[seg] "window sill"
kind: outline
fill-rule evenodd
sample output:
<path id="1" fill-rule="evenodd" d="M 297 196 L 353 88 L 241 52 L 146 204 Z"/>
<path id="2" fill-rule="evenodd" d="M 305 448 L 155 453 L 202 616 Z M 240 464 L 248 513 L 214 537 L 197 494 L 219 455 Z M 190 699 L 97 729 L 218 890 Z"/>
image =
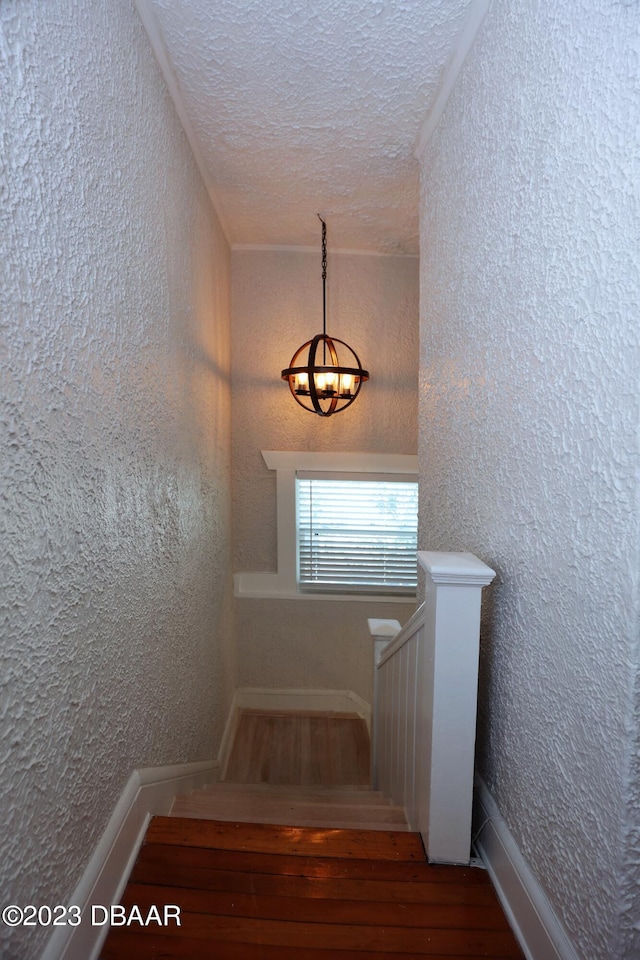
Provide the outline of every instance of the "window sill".
<path id="1" fill-rule="evenodd" d="M 320 592 L 302 593 L 282 581 L 278 574 L 266 574 L 238 573 L 234 576 L 234 594 L 237 598 L 315 601 L 321 600 L 354 602 L 407 604 L 416 605 L 416 596 L 390 594 L 385 595 L 340 593 L 333 594 Z"/>

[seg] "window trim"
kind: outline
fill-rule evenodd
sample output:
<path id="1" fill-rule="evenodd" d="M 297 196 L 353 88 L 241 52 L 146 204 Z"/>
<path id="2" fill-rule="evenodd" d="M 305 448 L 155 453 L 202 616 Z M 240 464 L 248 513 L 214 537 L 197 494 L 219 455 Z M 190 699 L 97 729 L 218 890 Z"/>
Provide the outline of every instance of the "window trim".
<path id="1" fill-rule="evenodd" d="M 324 453 L 304 451 L 261 451 L 267 469 L 276 471 L 277 537 L 277 573 L 235 573 L 234 578 L 234 592 L 237 597 L 309 600 L 335 600 L 416 604 L 415 596 L 344 593 L 331 594 L 299 591 L 297 581 L 296 477 L 297 471 L 341 473 L 403 474 L 418 477 L 418 459 L 416 455 L 371 453 Z"/>

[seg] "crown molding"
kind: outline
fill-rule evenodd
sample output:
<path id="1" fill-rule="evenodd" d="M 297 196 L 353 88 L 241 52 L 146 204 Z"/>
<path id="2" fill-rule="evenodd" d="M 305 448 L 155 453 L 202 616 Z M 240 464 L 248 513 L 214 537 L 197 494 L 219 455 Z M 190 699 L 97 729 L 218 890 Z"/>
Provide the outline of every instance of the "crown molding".
<path id="1" fill-rule="evenodd" d="M 417 145 L 414 154 L 417 160 L 421 160 L 427 145 L 441 117 L 466 58 L 472 47 L 484 19 L 490 7 L 492 0 L 472 0 L 467 17 L 457 38 L 453 52 L 443 73 L 437 94 L 432 106 L 422 126 Z"/>
<path id="2" fill-rule="evenodd" d="M 180 90 L 178 79 L 172 68 L 167 51 L 163 34 L 150 0 L 133 0 L 147 35 L 157 62 L 165 81 L 175 109 L 186 136 L 197 166 L 204 182 L 212 205 L 228 244 L 231 246 L 231 234 L 222 212 L 215 190 L 213 181 L 202 153 L 199 142 L 189 119 Z"/>

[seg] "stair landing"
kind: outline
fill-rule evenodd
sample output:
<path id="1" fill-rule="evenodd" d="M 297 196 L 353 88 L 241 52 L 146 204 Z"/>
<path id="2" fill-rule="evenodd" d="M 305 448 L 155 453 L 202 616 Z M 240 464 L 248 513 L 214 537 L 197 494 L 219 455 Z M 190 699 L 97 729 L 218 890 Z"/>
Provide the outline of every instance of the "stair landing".
<path id="1" fill-rule="evenodd" d="M 278 785 L 351 785 L 368 786 L 370 778 L 370 743 L 366 722 L 358 714 L 284 711 L 278 711 L 240 710 L 237 727 L 226 770 L 224 780 L 236 783 L 268 783 Z"/>
<path id="2" fill-rule="evenodd" d="M 369 737 L 365 721 L 356 714 L 334 713 L 272 712 L 245 710 L 240 713 L 224 781 L 176 798 L 171 811 L 171 816 L 337 829 L 350 828 L 407 831 L 407 825 L 403 808 L 395 806 L 379 793 L 369 790 Z"/>

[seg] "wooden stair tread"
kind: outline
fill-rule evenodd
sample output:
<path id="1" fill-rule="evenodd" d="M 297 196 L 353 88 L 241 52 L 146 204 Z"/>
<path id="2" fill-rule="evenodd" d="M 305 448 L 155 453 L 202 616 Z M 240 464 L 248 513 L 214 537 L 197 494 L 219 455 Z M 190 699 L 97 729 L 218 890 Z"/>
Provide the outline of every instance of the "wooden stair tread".
<path id="1" fill-rule="evenodd" d="M 174 884 L 170 889 L 175 890 L 182 910 L 188 913 L 279 920 L 295 920 L 301 923 L 336 923 L 344 925 L 426 927 L 509 931 L 505 915 L 488 912 L 484 906 L 422 902 L 411 903 L 377 899 L 373 902 L 361 899 L 356 900 L 320 897 L 299 897 L 268 893 L 264 894 L 177 888 Z M 130 882 L 122 902 L 127 908 L 135 904 L 146 914 L 151 905 L 161 903 L 167 896 L 167 886 Z"/>
<path id="2" fill-rule="evenodd" d="M 427 957 L 436 953 L 454 956 L 462 950 L 467 952 L 470 944 L 482 956 L 494 958 L 520 958 L 521 954 L 516 945 L 511 932 L 485 929 L 470 931 L 438 927 L 429 929 L 428 936 L 422 927 L 393 926 L 304 923 L 294 920 L 280 920 L 193 913 L 184 910 L 181 914 L 182 926 L 169 925 L 162 928 L 165 939 L 180 938 L 186 929 L 193 940 L 203 939 L 207 941 L 211 956 L 215 957 L 218 942 L 230 941 L 258 947 L 267 944 L 304 950 L 321 940 L 324 949 L 336 951 L 352 951 L 367 950 L 384 954 L 390 951 Z M 164 888 L 165 896 L 170 894 L 172 888 Z"/>
<path id="3" fill-rule="evenodd" d="M 172 816 L 177 816 L 187 819 L 215 819 L 219 821 L 253 823 L 259 822 L 267 825 L 313 828 L 318 828 L 320 823 L 317 817 L 306 817 L 293 814 L 288 816 L 278 815 L 257 817 L 250 815 L 243 817 L 237 813 L 226 816 L 218 812 L 208 814 L 202 811 L 178 809 Z M 322 817 L 322 827 L 326 829 L 339 830 L 349 829 L 357 822 L 360 828 L 375 832 L 386 831 L 390 829 L 401 832 L 409 832 L 406 823 L 366 819 L 366 822 L 354 821 L 354 818 L 342 819 L 336 817 Z"/>
<path id="4" fill-rule="evenodd" d="M 134 879 L 139 864 L 144 864 L 147 855 L 156 863 L 174 863 L 183 865 L 183 876 L 199 876 L 203 883 L 213 869 L 230 871 L 237 873 L 263 874 L 269 877 L 304 877 L 313 879 L 393 881 L 411 883 L 466 884 L 490 885 L 485 871 L 471 868 L 428 864 L 425 859 L 400 861 L 368 859 L 354 859 L 325 856 L 316 851 L 310 855 L 291 855 L 283 844 L 277 850 L 265 852 L 156 842 L 147 834 L 132 875 Z"/>
<path id="5" fill-rule="evenodd" d="M 341 858 L 422 861 L 426 860 L 419 835 L 400 831 L 377 832 L 360 829 L 330 829 L 263 824 L 174 817 L 153 817 L 146 834 L 149 842 L 241 850 L 249 850 L 256 853 L 284 850 L 290 855 L 303 856 L 318 855 Z"/>
<path id="6" fill-rule="evenodd" d="M 144 843 L 130 878 L 130 882 L 232 892 L 276 895 L 288 897 L 305 897 L 375 901 L 386 900 L 408 903 L 453 904 L 486 907 L 495 903 L 495 894 L 486 872 L 478 869 L 427 864 L 397 864 L 385 862 L 380 870 L 374 873 L 376 861 L 351 861 L 250 854 L 232 851 L 207 850 L 191 847 Z M 388 873 L 401 870 L 402 874 L 394 876 Z"/>
<path id="7" fill-rule="evenodd" d="M 319 803 L 328 803 L 335 802 L 361 804 L 390 805 L 391 801 L 379 792 L 362 785 L 331 786 L 309 785 L 290 785 L 259 783 L 235 783 L 226 781 L 206 785 L 189 795 L 220 796 L 227 796 L 241 799 L 248 796 L 257 797 L 281 798 L 313 801 Z"/>
<path id="8" fill-rule="evenodd" d="M 207 940 L 187 938 L 168 938 L 149 930 L 139 932 L 121 928 L 115 936 L 109 935 L 101 953 L 101 960 L 123 960 L 128 957 L 134 960 L 411 960 L 417 956 L 428 956 L 429 960 L 475 960 L 489 955 L 468 952 L 419 954 L 393 951 L 373 952 L 366 950 L 347 950 L 325 949 L 317 946 L 293 947 L 263 943 L 251 944 L 230 941 L 213 943 Z"/>
<path id="9" fill-rule="evenodd" d="M 211 785 L 175 798 L 170 816 L 200 819 L 255 822 L 304 827 L 330 827 L 342 829 L 354 826 L 365 827 L 370 830 L 387 830 L 392 827 L 404 831 L 409 830 L 403 808 L 394 806 L 377 791 L 343 789 L 336 787 L 326 787 L 320 790 L 305 786 L 274 786 L 270 784 L 246 784 L 234 785 L 224 783 Z"/>
<path id="10" fill-rule="evenodd" d="M 237 821 L 341 829 L 356 826 L 360 828 L 379 831 L 394 828 L 403 832 L 408 830 L 404 809 L 393 804 L 376 791 L 343 789 L 335 786 L 318 789 L 306 786 L 276 786 L 268 784 L 250 785 L 233 785 L 225 783 L 212 785 L 175 798 L 170 816 L 227 821 Z"/>
<path id="11" fill-rule="evenodd" d="M 262 817 L 278 815 L 285 816 L 284 824 L 291 822 L 285 818 L 291 815 L 315 820 L 322 826 L 322 819 L 331 820 L 339 819 L 360 821 L 371 819 L 381 822 L 395 822 L 406 824 L 405 813 L 402 807 L 380 804 L 366 804 L 342 803 L 339 798 L 319 804 L 312 800 L 298 800 L 287 797 L 272 798 L 264 796 L 256 797 L 218 796 L 214 794 L 193 794 L 176 797 L 170 815 L 180 815 L 200 811 L 202 816 L 216 819 L 215 812 L 223 814 L 220 819 L 234 819 L 233 814 L 237 813 L 236 820 L 243 820 L 247 814 L 262 822 Z"/>
<path id="12" fill-rule="evenodd" d="M 238 710 L 240 717 L 284 718 L 289 721 L 299 718 L 312 720 L 317 719 L 327 719 L 332 720 L 343 719 L 367 724 L 364 717 L 356 711 L 343 711 L 318 709 L 314 710 L 309 708 L 303 709 L 292 709 L 285 707 L 279 709 L 272 707 L 262 709 L 258 708 L 243 707 Z"/>

